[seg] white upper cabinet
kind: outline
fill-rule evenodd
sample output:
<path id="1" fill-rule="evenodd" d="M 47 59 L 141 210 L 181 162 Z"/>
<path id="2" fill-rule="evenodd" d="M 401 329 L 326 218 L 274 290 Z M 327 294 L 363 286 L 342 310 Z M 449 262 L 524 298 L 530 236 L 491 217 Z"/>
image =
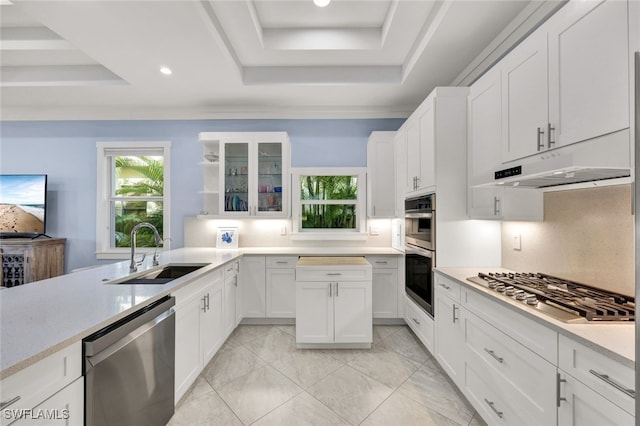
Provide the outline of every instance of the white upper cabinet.
<path id="1" fill-rule="evenodd" d="M 628 128 L 630 120 L 629 29 L 628 11 L 629 3 L 625 1 L 610 0 L 606 1 L 570 1 L 544 24 L 519 45 L 496 66 L 502 72 L 502 161 L 507 162 L 527 157 L 538 153 L 609 134 Z"/>
<path id="2" fill-rule="evenodd" d="M 403 125 L 396 133 L 395 142 L 394 161 L 396 169 L 396 217 L 404 217 L 404 207 L 407 179 L 407 175 L 408 175 L 406 166 L 407 156 L 407 132 L 405 127 Z"/>
<path id="3" fill-rule="evenodd" d="M 435 191 L 436 180 L 435 167 L 435 127 L 434 98 L 430 95 L 408 120 L 406 130 L 407 134 L 406 169 L 407 167 L 406 182 L 407 180 L 406 190 L 407 194 L 430 192 Z"/>
<path id="4" fill-rule="evenodd" d="M 546 141 L 545 137 L 548 125 L 548 107 L 547 92 L 548 88 L 547 73 L 547 39 L 545 31 L 537 31 L 524 41 L 500 63 L 502 74 L 502 123 L 504 136 L 502 158 L 504 162 L 525 157 L 536 153 L 546 148 Z"/>
<path id="5" fill-rule="evenodd" d="M 396 171 L 394 157 L 395 136 L 397 132 L 389 131 L 375 131 L 370 135 L 367 146 L 367 213 L 368 217 L 379 218 L 393 218 L 396 214 Z"/>
<path id="6" fill-rule="evenodd" d="M 289 182 L 290 152 L 290 143 L 286 132 L 231 132 L 227 133 L 205 132 L 200 134 L 200 140 L 204 147 L 205 168 L 204 197 L 204 214 L 216 216 L 250 217 L 288 217 L 290 200 Z"/>
<path id="7" fill-rule="evenodd" d="M 629 35 L 627 21 L 627 1 L 586 2 L 571 2 L 557 13 L 548 28 L 549 52 L 549 84 L 550 114 L 552 147 L 565 145 L 621 130 L 629 127 Z"/>

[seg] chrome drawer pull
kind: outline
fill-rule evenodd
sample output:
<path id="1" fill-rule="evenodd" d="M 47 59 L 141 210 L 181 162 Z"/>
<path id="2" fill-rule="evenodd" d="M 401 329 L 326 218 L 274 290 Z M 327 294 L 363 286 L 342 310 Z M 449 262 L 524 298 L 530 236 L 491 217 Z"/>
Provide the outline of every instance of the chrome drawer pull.
<path id="1" fill-rule="evenodd" d="M 290 262 L 286 261 L 276 261 L 277 264 L 287 264 Z"/>
<path id="2" fill-rule="evenodd" d="M 450 290 L 451 288 L 451 287 L 443 283 L 439 283 L 439 287 L 440 286 L 446 289 L 446 290 Z"/>
<path id="3" fill-rule="evenodd" d="M 544 149 L 544 143 L 542 140 L 542 134 L 543 136 L 545 132 L 543 128 L 539 127 L 537 129 L 537 151 L 542 151 L 540 150 Z"/>
<path id="4" fill-rule="evenodd" d="M 375 261 L 376 264 L 388 264 L 388 261 Z"/>
<path id="5" fill-rule="evenodd" d="M 496 360 L 500 363 L 503 363 L 504 359 L 503 357 L 500 357 L 496 355 L 495 351 L 485 348 L 484 350 Z"/>
<path id="6" fill-rule="evenodd" d="M 561 377 L 560 373 L 557 373 L 556 382 L 556 387 L 557 403 L 557 407 L 560 407 L 562 402 L 567 400 L 566 399 L 566 398 L 561 396 L 561 383 L 566 383 L 566 380 L 561 378 Z"/>
<path id="7" fill-rule="evenodd" d="M 494 402 L 490 401 L 489 400 L 485 398 L 484 400 L 494 412 L 499 418 L 502 418 L 503 416 L 503 412 L 497 410 L 494 405 Z"/>
<path id="8" fill-rule="evenodd" d="M 602 374 L 590 368 L 589 372 L 603 381 L 624 393 L 629 396 L 635 399 L 635 390 L 627 388 L 611 379 L 607 374 Z"/>
<path id="9" fill-rule="evenodd" d="M 8 401 L 4 402 L 0 402 L 0 409 L 3 409 L 13 404 L 21 399 L 21 397 L 19 396 L 17 396 L 12 399 Z"/>
<path id="10" fill-rule="evenodd" d="M 343 274 L 339 273 L 328 273 L 325 275 L 332 276 L 340 276 Z"/>
<path id="11" fill-rule="evenodd" d="M 417 319 L 413 318 L 411 319 L 413 320 L 415 324 L 419 326 L 420 324 L 420 323 Z"/>

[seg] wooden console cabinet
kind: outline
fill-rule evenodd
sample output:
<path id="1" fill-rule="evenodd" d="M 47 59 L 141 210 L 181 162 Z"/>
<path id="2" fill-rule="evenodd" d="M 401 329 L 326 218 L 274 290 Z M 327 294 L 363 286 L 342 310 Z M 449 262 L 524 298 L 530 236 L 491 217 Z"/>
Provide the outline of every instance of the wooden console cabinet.
<path id="1" fill-rule="evenodd" d="M 2 264 L 0 271 L 0 287 L 11 287 L 64 274 L 64 251 L 66 239 L 62 238 L 43 238 L 37 239 L 21 238 L 0 240 L 0 253 Z"/>

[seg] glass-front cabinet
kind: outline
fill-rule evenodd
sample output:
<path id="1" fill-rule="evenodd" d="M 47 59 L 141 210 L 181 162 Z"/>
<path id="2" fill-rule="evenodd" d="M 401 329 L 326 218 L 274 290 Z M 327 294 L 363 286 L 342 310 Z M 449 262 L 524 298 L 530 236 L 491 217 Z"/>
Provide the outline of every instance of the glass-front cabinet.
<path id="1" fill-rule="evenodd" d="M 237 132 L 229 133 L 205 132 L 200 134 L 200 140 L 203 145 L 205 161 L 204 181 L 204 208 L 202 214 L 211 216 L 264 217 L 289 217 L 289 196 L 288 178 L 290 159 L 289 139 L 286 132 Z M 210 166 L 207 157 L 213 159 L 216 166 Z"/>

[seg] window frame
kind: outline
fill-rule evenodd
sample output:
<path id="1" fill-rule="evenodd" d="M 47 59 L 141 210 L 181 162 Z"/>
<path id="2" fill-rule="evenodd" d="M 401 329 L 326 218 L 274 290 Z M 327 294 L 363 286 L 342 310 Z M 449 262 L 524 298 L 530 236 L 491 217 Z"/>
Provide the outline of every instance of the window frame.
<path id="1" fill-rule="evenodd" d="M 96 223 L 96 259 L 128 259 L 131 252 L 131 247 L 115 247 L 111 246 L 112 240 L 111 218 L 112 178 L 113 174 L 110 151 L 131 151 L 131 155 L 141 155 L 146 151 L 162 151 L 163 161 L 163 194 L 162 198 L 163 208 L 163 229 L 161 230 L 164 240 L 163 247 L 159 250 L 170 250 L 170 228 L 171 218 L 170 212 L 171 208 L 170 199 L 170 155 L 171 141 L 109 141 L 107 142 L 96 142 L 97 160 Z M 121 197 L 125 200 L 131 197 Z M 148 252 L 148 248 L 141 249 Z"/>
<path id="2" fill-rule="evenodd" d="M 367 224 L 366 197 L 366 168 L 362 167 L 300 167 L 302 168 L 291 168 L 292 184 L 292 220 L 292 239 L 325 240 L 347 240 L 351 239 L 356 240 L 363 240 L 367 238 L 366 228 Z M 357 176 L 356 219 L 356 229 L 302 229 L 302 206 L 300 177 L 309 175 L 314 176 Z"/>

